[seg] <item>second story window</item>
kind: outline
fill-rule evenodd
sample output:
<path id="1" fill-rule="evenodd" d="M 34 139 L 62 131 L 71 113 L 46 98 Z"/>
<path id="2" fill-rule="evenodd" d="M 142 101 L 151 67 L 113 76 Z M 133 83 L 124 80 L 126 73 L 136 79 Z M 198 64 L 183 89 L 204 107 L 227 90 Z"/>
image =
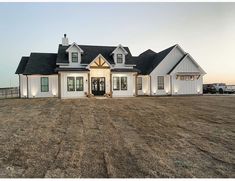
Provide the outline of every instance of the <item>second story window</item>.
<path id="1" fill-rule="evenodd" d="M 78 53 L 77 52 L 73 52 L 71 53 L 72 57 L 72 62 L 78 62 Z"/>
<path id="2" fill-rule="evenodd" d="M 117 54 L 117 63 L 123 63 L 123 55 L 121 54 Z"/>

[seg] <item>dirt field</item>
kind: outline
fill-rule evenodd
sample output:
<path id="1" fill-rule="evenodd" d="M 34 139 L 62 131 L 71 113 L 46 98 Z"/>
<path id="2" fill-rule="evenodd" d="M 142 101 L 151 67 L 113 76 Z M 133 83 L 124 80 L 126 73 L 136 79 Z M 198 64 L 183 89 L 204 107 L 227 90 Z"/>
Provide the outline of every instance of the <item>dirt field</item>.
<path id="1" fill-rule="evenodd" d="M 128 177 L 235 177 L 235 97 L 197 96 L 193 97 L 169 97 L 113 99 L 79 99 L 73 100 L 45 99 L 24 99 L 0 100 L 0 177 Z"/>

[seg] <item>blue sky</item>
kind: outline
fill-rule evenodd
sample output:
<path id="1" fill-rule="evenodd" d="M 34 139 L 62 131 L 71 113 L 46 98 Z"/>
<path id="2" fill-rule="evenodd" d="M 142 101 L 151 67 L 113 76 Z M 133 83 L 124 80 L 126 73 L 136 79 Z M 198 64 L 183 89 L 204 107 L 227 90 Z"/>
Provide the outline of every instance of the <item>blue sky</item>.
<path id="1" fill-rule="evenodd" d="M 235 3 L 0 3 L 0 45 L 1 55 L 0 60 L 1 64 L 0 69 L 0 87 L 13 86 L 18 85 L 18 76 L 14 74 L 20 60 L 21 56 L 27 56 L 32 52 L 57 52 L 58 45 L 61 41 L 63 34 L 66 33 L 71 43 L 101 45 L 116 45 L 121 44 L 129 47 L 133 55 L 137 55 L 147 49 L 151 49 L 157 52 L 169 47 L 175 44 L 179 44 L 186 52 L 189 52 L 208 74 L 204 77 L 205 82 L 225 82 L 229 84 L 235 84 Z"/>

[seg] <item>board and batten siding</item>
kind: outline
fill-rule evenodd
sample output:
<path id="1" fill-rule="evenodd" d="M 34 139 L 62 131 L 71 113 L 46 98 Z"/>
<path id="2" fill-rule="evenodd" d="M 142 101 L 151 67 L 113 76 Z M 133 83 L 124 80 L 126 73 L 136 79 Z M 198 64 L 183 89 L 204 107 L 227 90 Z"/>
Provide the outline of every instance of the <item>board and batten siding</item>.
<path id="1" fill-rule="evenodd" d="M 38 97 L 58 97 L 58 75 L 28 75 L 28 95 L 29 98 Z M 48 85 L 49 87 L 49 91 L 47 92 L 42 92 L 41 89 L 41 77 L 48 77 L 48 81 L 49 81 Z M 25 75 L 24 77 L 24 86 L 22 87 L 23 89 L 23 94 L 24 96 L 25 87 L 27 91 L 27 78 Z"/>
<path id="2" fill-rule="evenodd" d="M 151 95 L 167 95 L 171 93 L 171 88 L 170 77 L 168 74 L 168 73 L 177 63 L 184 55 L 185 51 L 184 53 L 183 51 L 180 47 L 176 46 L 175 48 L 171 50 L 171 51 L 161 62 L 150 74 L 151 78 Z M 158 76 L 164 76 L 164 90 L 158 90 Z"/>
<path id="3" fill-rule="evenodd" d="M 112 90 L 113 93 L 112 94 L 113 97 L 133 97 L 135 94 L 135 74 L 133 73 L 116 73 L 112 72 L 112 84 L 113 84 L 113 77 L 127 77 L 127 90 L 116 90 Z M 113 89 L 113 85 L 112 85 L 112 89 Z"/>
<path id="4" fill-rule="evenodd" d="M 200 72 L 200 70 L 190 59 L 190 57 L 186 57 L 172 72 L 171 74 L 172 76 L 172 95 L 179 95 L 198 94 L 202 94 L 203 92 L 203 87 L 202 89 L 203 81 L 203 75 L 201 75 L 199 79 L 191 80 L 184 80 L 176 79 L 177 72 Z"/>
<path id="5" fill-rule="evenodd" d="M 59 72 L 61 81 L 61 88 L 60 86 L 61 94 L 61 98 L 79 98 L 86 97 L 86 94 L 84 93 L 88 93 L 88 74 L 87 72 L 81 73 L 83 72 Z M 75 81 L 76 79 L 76 77 L 83 77 L 83 91 L 68 91 L 67 88 L 67 77 L 75 77 Z M 76 86 L 76 80 L 75 82 L 75 88 Z"/>
<path id="6" fill-rule="evenodd" d="M 147 75 L 139 75 L 136 77 L 141 77 L 142 79 L 142 90 L 137 90 L 137 95 L 150 95 L 150 77 Z"/>

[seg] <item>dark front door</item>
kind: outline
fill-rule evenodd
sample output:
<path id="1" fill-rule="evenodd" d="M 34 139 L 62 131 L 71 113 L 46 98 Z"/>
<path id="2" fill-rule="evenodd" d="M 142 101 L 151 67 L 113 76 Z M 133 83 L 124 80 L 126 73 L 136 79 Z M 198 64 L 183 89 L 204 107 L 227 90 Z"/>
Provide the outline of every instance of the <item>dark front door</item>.
<path id="1" fill-rule="evenodd" d="M 105 94 L 105 77 L 93 77 L 92 76 L 91 81 L 92 94 L 96 96 L 103 95 Z"/>

